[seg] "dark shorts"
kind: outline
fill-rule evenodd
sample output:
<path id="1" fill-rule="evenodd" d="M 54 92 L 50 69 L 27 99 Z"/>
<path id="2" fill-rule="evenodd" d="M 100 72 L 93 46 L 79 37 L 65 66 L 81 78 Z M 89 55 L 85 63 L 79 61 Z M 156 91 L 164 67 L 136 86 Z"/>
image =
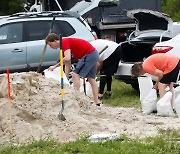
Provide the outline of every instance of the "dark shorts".
<path id="1" fill-rule="evenodd" d="M 175 82 L 176 83 L 178 75 L 180 68 L 180 61 L 179 61 L 176 67 L 170 72 L 164 75 L 162 79 L 161 78 L 160 82 L 166 84 L 170 84 L 171 82 Z"/>
<path id="2" fill-rule="evenodd" d="M 117 72 L 117 67 L 118 69 L 119 62 L 122 57 L 122 51 L 120 46 L 118 46 L 114 52 L 106 59 L 103 61 L 103 64 L 101 69 L 100 72 L 101 75 L 112 75 Z"/>
<path id="3" fill-rule="evenodd" d="M 90 77 L 95 79 L 96 75 L 97 66 L 96 66 L 99 59 L 99 55 L 97 51 L 96 50 L 94 51 L 90 54 L 83 56 L 78 62 L 74 71 L 74 72 L 78 74 L 82 77 L 84 78 L 86 77 Z"/>

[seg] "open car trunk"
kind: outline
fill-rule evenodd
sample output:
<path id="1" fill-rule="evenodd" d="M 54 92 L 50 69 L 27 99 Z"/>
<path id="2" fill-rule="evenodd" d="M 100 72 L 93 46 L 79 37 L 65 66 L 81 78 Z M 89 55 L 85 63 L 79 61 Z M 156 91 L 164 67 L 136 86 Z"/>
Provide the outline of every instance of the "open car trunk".
<path id="1" fill-rule="evenodd" d="M 136 37 L 140 37 L 141 34 L 143 38 L 145 36 L 147 37 L 145 38 L 150 37 L 155 37 L 159 36 L 166 37 L 172 37 L 172 27 L 173 22 L 171 18 L 167 15 L 156 11 L 141 9 L 137 9 L 135 10 L 131 10 L 127 12 L 127 16 L 131 18 L 136 20 L 136 26 L 135 35 Z"/>
<path id="2" fill-rule="evenodd" d="M 151 54 L 152 45 L 148 44 L 137 44 L 139 45 L 129 44 L 128 42 L 124 42 L 121 44 L 121 48 L 123 55 L 121 61 L 127 63 L 125 62 L 132 63 L 140 61 L 144 61 L 142 60 L 150 56 Z"/>
<path id="3" fill-rule="evenodd" d="M 152 54 L 152 47 L 153 47 L 155 43 L 168 40 L 172 37 L 172 21 L 170 17 L 162 13 L 155 11 L 143 9 L 138 9 L 134 10 L 131 10 L 127 12 L 127 16 L 131 18 L 136 20 L 136 28 L 134 32 L 129 36 L 128 41 L 122 42 L 121 45 L 123 56 L 121 62 L 124 63 L 129 62 L 127 63 L 132 63 L 136 62 L 141 61 L 148 57 Z"/>

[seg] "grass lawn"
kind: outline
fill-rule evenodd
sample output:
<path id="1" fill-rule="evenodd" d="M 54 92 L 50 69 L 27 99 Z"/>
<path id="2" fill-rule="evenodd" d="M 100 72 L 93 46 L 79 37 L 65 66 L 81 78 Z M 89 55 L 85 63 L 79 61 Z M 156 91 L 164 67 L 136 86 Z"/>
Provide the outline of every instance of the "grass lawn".
<path id="1" fill-rule="evenodd" d="M 139 91 L 133 89 L 130 84 L 127 84 L 123 82 L 118 81 L 120 80 L 113 79 L 112 86 L 112 94 L 111 98 L 104 97 L 103 102 L 105 105 L 112 106 L 130 107 L 139 107 L 141 106 L 139 98 Z M 106 91 L 106 86 L 105 89 L 104 91 Z"/>
<path id="2" fill-rule="evenodd" d="M 87 138 L 83 138 L 78 140 L 74 142 L 65 143 L 61 143 L 51 140 L 42 140 L 18 146 L 9 145 L 0 147 L 0 153 L 3 154 L 179 154 L 180 150 L 180 135 L 179 131 L 171 130 L 167 130 L 169 131 L 160 131 L 159 135 L 155 137 L 149 137 L 144 139 L 138 140 L 129 140 L 128 138 L 124 137 L 120 139 L 112 141 L 93 143 L 89 142 Z"/>

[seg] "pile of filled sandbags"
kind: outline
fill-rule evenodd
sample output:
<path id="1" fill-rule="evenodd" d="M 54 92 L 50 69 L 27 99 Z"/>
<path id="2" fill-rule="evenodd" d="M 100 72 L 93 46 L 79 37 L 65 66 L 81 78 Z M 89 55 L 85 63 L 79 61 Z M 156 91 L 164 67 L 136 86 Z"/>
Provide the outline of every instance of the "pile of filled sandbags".
<path id="1" fill-rule="evenodd" d="M 155 112 L 157 112 L 157 115 L 162 116 L 174 116 L 177 114 L 179 118 L 180 116 L 180 86 L 177 87 L 173 90 L 175 91 L 174 98 L 172 98 L 173 96 L 171 92 L 167 89 L 167 91 L 165 95 L 160 99 L 158 101 L 157 96 L 157 94 L 156 89 L 153 89 L 153 85 L 151 77 L 146 76 L 144 77 L 138 77 L 139 86 L 140 94 L 140 99 L 143 113 L 148 114 Z M 173 99 L 173 104 L 171 104 L 171 99 Z"/>

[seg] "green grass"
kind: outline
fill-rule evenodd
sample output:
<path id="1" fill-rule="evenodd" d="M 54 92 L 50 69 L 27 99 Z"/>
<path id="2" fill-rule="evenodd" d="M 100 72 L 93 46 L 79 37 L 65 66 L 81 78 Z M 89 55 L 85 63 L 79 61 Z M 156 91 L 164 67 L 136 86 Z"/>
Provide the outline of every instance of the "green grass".
<path id="1" fill-rule="evenodd" d="M 131 87 L 132 86 L 123 82 L 118 81 L 120 80 L 113 79 L 112 84 L 112 96 L 110 98 L 104 97 L 103 102 L 106 105 L 111 106 L 115 106 L 132 107 L 140 107 L 141 103 L 140 105 L 139 95 L 139 91 L 135 90 Z M 106 92 L 106 88 L 105 86 L 105 90 Z"/>
<path id="2" fill-rule="evenodd" d="M 166 154 L 179 154 L 180 148 L 180 143 L 177 141 L 180 141 L 180 131 L 178 130 L 171 130 L 165 131 L 161 130 L 158 136 L 154 137 L 150 137 L 143 139 L 135 140 L 131 140 L 124 136 L 117 140 L 104 142 L 93 143 L 89 142 L 88 138 L 82 138 L 74 142 L 65 143 L 61 143 L 51 140 L 46 140 L 34 141 L 34 142 L 18 146 L 9 145 L 3 146 L 0 147 L 0 153 L 3 154 Z"/>

